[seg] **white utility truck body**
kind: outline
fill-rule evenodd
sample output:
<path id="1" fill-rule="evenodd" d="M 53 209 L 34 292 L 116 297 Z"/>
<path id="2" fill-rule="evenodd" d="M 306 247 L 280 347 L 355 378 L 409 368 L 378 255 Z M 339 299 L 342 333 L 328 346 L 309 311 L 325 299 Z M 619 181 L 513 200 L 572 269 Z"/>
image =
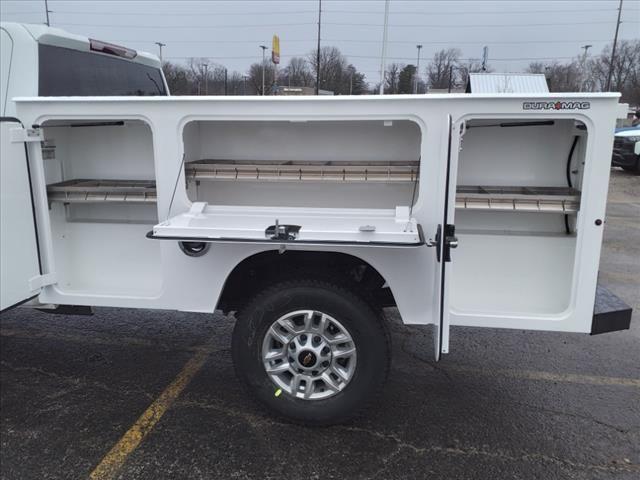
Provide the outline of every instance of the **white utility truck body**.
<path id="1" fill-rule="evenodd" d="M 336 303 L 310 300 L 318 289 L 363 302 L 376 312 L 383 306 L 396 305 L 405 324 L 433 325 L 436 358 L 448 352 L 450 325 L 594 333 L 629 328 L 630 309 L 602 291 L 609 304 L 602 312 L 596 300 L 599 260 L 604 224 L 614 125 L 622 110 L 616 93 L 323 97 L 161 97 L 15 98 L 15 113 L 21 124 L 2 124 L 2 210 L 3 308 L 36 296 L 41 304 L 166 309 L 195 312 L 245 311 L 233 359 L 243 372 L 254 357 L 242 357 L 258 336 L 254 355 L 265 369 L 245 377 L 250 386 L 267 392 L 262 400 L 283 415 L 313 423 L 338 421 L 354 408 L 345 392 L 354 391 L 375 355 L 367 351 L 367 329 L 361 330 Z M 258 325 L 270 311 L 261 292 L 287 296 L 281 304 L 299 305 L 292 313 L 268 320 L 265 334 L 246 325 Z M 320 412 L 308 400 L 350 404 L 341 409 L 327 402 Z M 288 394 L 282 401 L 267 390 L 276 387 Z M 12 289 L 11 301 L 5 301 L 5 289 Z"/>

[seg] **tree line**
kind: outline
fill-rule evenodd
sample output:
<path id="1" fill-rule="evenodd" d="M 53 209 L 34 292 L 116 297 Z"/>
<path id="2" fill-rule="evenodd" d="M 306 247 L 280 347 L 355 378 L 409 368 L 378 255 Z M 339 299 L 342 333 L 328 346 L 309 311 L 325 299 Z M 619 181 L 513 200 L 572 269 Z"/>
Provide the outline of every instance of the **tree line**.
<path id="1" fill-rule="evenodd" d="M 264 95 L 274 94 L 277 86 L 315 87 L 316 79 L 317 51 L 313 51 L 306 57 L 292 57 L 286 66 L 277 66 L 268 60 L 251 64 L 246 74 L 242 74 L 236 71 L 230 72 L 222 65 L 209 58 L 192 58 L 184 65 L 163 61 L 163 69 L 172 95 L 263 95 L 263 66 L 264 68 Z M 332 91 L 335 95 L 360 95 L 370 93 L 363 73 L 358 71 L 336 47 L 325 46 L 320 50 L 320 89 Z"/>
<path id="2" fill-rule="evenodd" d="M 640 103 L 640 39 L 618 41 L 614 62 L 611 64 L 611 45 L 606 46 L 601 52 L 593 56 L 579 55 L 567 62 L 531 62 L 524 72 L 545 74 L 551 92 L 575 91 L 593 92 L 606 90 L 611 65 L 610 90 L 622 92 L 623 101 L 636 105 Z M 252 63 L 245 75 L 236 71 L 230 72 L 222 65 L 209 58 L 190 58 L 186 65 L 164 62 L 163 69 L 173 95 L 263 95 L 263 62 Z M 455 47 L 437 51 L 417 77 L 415 64 L 391 63 L 387 65 L 384 80 L 384 93 L 389 94 L 423 93 L 434 89 L 459 90 L 466 86 L 470 73 L 494 71 L 490 65 L 483 65 L 479 59 L 462 59 L 462 52 Z M 326 46 L 320 49 L 320 89 L 331 91 L 337 95 L 378 94 L 380 85 L 373 84 L 372 89 L 363 74 L 336 47 Z M 268 59 L 264 64 L 264 95 L 274 94 L 278 86 L 316 87 L 317 51 L 312 51 L 305 57 L 292 57 L 285 66 L 276 66 Z"/>

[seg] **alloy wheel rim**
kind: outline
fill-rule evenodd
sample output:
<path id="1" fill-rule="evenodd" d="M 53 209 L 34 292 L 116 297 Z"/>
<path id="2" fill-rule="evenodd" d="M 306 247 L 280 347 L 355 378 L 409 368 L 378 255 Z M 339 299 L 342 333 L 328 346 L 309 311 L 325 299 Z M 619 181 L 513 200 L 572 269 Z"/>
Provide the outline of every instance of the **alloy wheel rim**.
<path id="1" fill-rule="evenodd" d="M 268 329 L 263 340 L 261 356 L 266 373 L 277 388 L 297 398 L 308 400 L 317 400 L 329 398 L 343 390 L 352 379 L 355 372 L 357 357 L 356 346 L 348 330 L 335 318 L 325 313 L 315 310 L 298 310 L 286 314 L 277 319 Z"/>

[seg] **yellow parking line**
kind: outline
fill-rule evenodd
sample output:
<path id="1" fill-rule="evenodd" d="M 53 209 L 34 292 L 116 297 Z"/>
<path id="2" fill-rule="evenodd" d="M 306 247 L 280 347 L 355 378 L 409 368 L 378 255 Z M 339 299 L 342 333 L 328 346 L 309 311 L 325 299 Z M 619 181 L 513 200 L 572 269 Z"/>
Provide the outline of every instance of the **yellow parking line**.
<path id="1" fill-rule="evenodd" d="M 544 381 L 568 383 L 587 384 L 605 386 L 624 386 L 640 388 L 640 379 L 617 377 L 597 376 L 577 374 L 561 373 L 554 373 L 541 371 L 521 370 L 493 369 L 480 369 L 472 367 L 467 367 L 459 365 L 448 365 L 444 368 L 447 371 L 465 373 L 470 373 L 493 376 L 503 376 L 520 379 Z"/>
<path id="2" fill-rule="evenodd" d="M 147 409 L 111 449 L 91 473 L 89 477 L 92 480 L 104 480 L 113 478 L 124 464 L 129 456 L 147 436 L 172 404 L 202 367 L 208 357 L 214 350 L 210 341 L 206 346 L 199 350 L 187 363 L 173 381 Z"/>

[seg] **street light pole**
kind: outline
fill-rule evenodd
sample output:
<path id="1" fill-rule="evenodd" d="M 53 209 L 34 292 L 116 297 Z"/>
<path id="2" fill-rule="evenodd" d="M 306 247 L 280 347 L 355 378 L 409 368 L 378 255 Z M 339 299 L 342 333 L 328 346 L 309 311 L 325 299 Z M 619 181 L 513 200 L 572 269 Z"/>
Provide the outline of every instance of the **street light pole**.
<path id="1" fill-rule="evenodd" d="M 48 8 L 48 0 L 44 0 L 45 5 L 46 19 L 46 25 L 49 26 L 50 26 L 50 22 L 49 13 L 51 13 L 51 12 Z"/>
<path id="2" fill-rule="evenodd" d="M 259 45 L 262 50 L 262 91 L 261 95 L 264 96 L 265 94 L 265 68 L 266 64 L 265 57 L 265 52 L 268 47 L 263 45 Z"/>
<path id="3" fill-rule="evenodd" d="M 166 46 L 166 44 L 161 42 L 154 42 L 159 48 L 159 55 L 161 65 L 163 61 L 162 47 Z"/>
<path id="4" fill-rule="evenodd" d="M 620 0 L 617 19 L 616 27 L 612 49 L 612 52 L 610 62 L 609 69 L 606 86 L 606 91 L 610 91 L 613 70 L 613 66 L 614 62 L 618 36 L 622 9 L 623 1 L 624 0 Z"/>
<path id="5" fill-rule="evenodd" d="M 384 85 L 385 77 L 386 61 L 387 43 L 388 27 L 389 5 L 390 0 L 385 0 L 385 9 L 383 37 L 383 41 L 381 57 L 380 76 L 380 83 L 379 94 L 382 95 L 384 94 Z"/>
<path id="6" fill-rule="evenodd" d="M 417 51 L 418 51 L 417 56 L 417 61 L 416 70 L 414 74 L 414 84 L 413 93 L 416 94 L 418 93 L 419 73 L 420 55 L 422 47 L 422 45 L 416 45 Z"/>
<path id="7" fill-rule="evenodd" d="M 583 90 L 584 92 L 586 85 L 587 81 L 586 76 L 586 64 L 588 53 L 588 49 L 592 47 L 592 45 L 585 45 L 580 48 L 584 49 L 584 52 L 582 60 L 582 83 L 580 87 L 582 92 Z"/>
<path id="8" fill-rule="evenodd" d="M 204 63 L 200 65 L 202 66 L 204 70 L 205 82 L 205 95 L 208 95 L 208 64 Z"/>
<path id="9" fill-rule="evenodd" d="M 321 20 L 322 4 L 322 0 L 319 0 L 318 19 L 317 47 L 316 56 L 316 83 L 315 94 L 319 96 L 320 84 L 320 61 L 321 53 L 320 55 L 321 41 Z"/>

